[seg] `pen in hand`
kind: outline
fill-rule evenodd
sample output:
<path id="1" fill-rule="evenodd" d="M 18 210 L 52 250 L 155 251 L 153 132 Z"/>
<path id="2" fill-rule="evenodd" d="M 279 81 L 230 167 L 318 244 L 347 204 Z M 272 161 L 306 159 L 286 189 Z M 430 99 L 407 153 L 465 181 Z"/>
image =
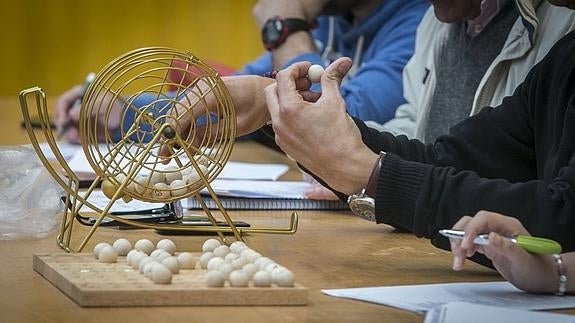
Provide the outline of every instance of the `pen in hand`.
<path id="1" fill-rule="evenodd" d="M 548 239 L 523 235 L 519 235 L 514 237 L 504 237 L 515 244 L 532 253 L 543 254 L 557 254 L 561 253 L 562 248 L 560 244 L 552 240 Z M 465 235 L 465 231 L 451 230 L 439 230 L 440 234 L 451 239 L 455 239 L 462 240 Z M 473 242 L 477 245 L 489 245 L 489 234 L 481 234 L 476 237 Z"/>
<path id="2" fill-rule="evenodd" d="M 80 105 L 89 85 L 92 83 L 95 78 L 96 74 L 92 72 L 88 74 L 82 86 L 78 97 L 73 104 L 68 107 L 65 114 L 69 115 L 70 110 L 74 108 L 76 105 Z M 65 133 L 72 128 L 75 124 L 73 120 L 69 118 L 66 123 L 61 126 L 57 128 L 57 139 L 60 140 Z"/>

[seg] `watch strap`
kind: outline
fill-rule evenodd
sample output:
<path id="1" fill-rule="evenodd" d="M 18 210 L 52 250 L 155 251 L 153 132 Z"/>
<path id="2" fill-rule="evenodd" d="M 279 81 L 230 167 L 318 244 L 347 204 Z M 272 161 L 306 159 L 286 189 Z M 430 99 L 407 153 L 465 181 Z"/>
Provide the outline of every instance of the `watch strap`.
<path id="1" fill-rule="evenodd" d="M 312 24 L 305 20 L 300 18 L 284 18 L 283 21 L 284 25 L 289 32 L 290 33 L 292 33 L 298 31 L 308 31 L 312 29 Z"/>
<path id="2" fill-rule="evenodd" d="M 278 16 L 274 16 L 267 21 L 264 25 L 264 27 L 262 30 L 262 38 L 264 45 L 267 50 L 272 50 L 276 49 L 285 42 L 289 35 L 299 31 L 309 31 L 317 26 L 317 24 L 315 20 L 311 23 L 304 19 L 300 18 L 283 18 Z M 267 28 L 272 28 L 277 27 L 276 23 L 281 23 L 281 30 L 275 31 L 279 34 L 279 38 L 272 40 L 266 38 L 266 32 Z"/>
<path id="3" fill-rule="evenodd" d="M 377 185 L 381 169 L 382 162 L 385 156 L 385 152 L 381 151 L 379 154 L 378 158 L 375 163 L 369 178 L 367 185 L 365 189 L 365 194 L 370 197 L 374 198 L 376 197 L 377 189 Z"/>

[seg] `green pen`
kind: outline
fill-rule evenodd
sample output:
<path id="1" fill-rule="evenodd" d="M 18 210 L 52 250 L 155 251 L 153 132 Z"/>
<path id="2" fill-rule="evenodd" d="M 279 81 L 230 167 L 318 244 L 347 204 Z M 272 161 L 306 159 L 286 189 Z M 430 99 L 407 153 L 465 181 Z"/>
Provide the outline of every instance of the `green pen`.
<path id="1" fill-rule="evenodd" d="M 532 253 L 543 254 L 557 254 L 561 253 L 562 249 L 561 245 L 557 242 L 549 239 L 522 235 L 519 235 L 515 237 L 505 237 L 507 239 L 521 247 L 527 251 Z M 440 234 L 451 239 L 456 239 L 460 240 L 464 239 L 465 231 L 451 230 L 444 229 L 439 231 Z M 476 237 L 473 242 L 478 245 L 488 245 L 489 241 L 488 234 L 481 234 Z"/>

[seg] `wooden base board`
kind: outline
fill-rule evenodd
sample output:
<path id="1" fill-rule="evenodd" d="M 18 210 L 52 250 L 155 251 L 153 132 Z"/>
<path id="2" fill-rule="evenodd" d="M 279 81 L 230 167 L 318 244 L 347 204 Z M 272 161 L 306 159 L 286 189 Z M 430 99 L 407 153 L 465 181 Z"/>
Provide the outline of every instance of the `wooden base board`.
<path id="1" fill-rule="evenodd" d="M 296 283 L 294 287 L 288 288 L 272 286 L 268 288 L 253 287 L 250 281 L 250 286 L 245 288 L 230 287 L 227 281 L 223 288 L 213 288 L 207 287 L 204 278 L 206 269 L 183 270 L 173 276 L 172 283 L 168 285 L 155 284 L 136 270 L 127 265 L 125 257 L 119 257 L 117 263 L 108 264 L 99 262 L 91 254 L 83 253 L 55 253 L 51 254 L 35 254 L 33 258 L 33 269 L 81 306 L 89 307 L 106 306 L 187 306 L 194 305 L 198 306 L 211 305 L 307 305 L 307 288 Z"/>

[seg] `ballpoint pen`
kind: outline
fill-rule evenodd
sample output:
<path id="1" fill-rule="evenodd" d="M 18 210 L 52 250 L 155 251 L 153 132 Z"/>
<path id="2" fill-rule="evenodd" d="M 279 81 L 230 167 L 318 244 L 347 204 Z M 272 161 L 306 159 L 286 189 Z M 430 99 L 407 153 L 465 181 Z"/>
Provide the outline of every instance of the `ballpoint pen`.
<path id="1" fill-rule="evenodd" d="M 560 244 L 552 240 L 544 238 L 521 235 L 513 237 L 504 237 L 507 239 L 521 247 L 527 251 L 532 253 L 543 254 L 556 254 L 561 253 L 562 248 Z M 440 234 L 451 239 L 456 239 L 460 240 L 464 238 L 465 231 L 451 230 L 444 229 L 439 231 Z M 473 242 L 477 245 L 489 245 L 489 234 L 481 234 L 476 237 Z"/>
<path id="2" fill-rule="evenodd" d="M 87 75 L 85 80 L 81 88 L 79 96 L 71 106 L 67 109 L 66 113 L 70 113 L 68 112 L 75 106 L 81 104 L 83 98 L 89 86 L 93 81 L 95 78 L 96 74 L 92 72 Z M 69 119 L 68 120 L 68 121 L 63 125 L 57 129 L 57 138 L 60 139 L 74 124 L 73 120 Z"/>

